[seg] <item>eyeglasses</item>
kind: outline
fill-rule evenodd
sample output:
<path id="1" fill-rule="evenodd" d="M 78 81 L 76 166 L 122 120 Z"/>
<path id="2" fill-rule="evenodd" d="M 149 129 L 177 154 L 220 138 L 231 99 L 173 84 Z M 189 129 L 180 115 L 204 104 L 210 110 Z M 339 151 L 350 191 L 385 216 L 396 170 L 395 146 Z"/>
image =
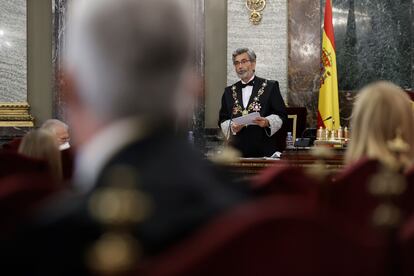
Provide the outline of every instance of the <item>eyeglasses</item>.
<path id="1" fill-rule="evenodd" d="M 244 59 L 240 61 L 235 61 L 233 62 L 234 66 L 237 66 L 241 64 L 244 65 L 248 62 L 252 61 L 250 60 Z"/>

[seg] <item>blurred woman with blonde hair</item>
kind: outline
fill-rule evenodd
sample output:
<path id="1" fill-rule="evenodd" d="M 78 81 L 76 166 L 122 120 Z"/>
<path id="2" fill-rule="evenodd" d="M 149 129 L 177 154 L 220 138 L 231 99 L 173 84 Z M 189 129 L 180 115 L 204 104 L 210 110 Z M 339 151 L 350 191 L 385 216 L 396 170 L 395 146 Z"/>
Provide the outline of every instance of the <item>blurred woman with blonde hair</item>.
<path id="1" fill-rule="evenodd" d="M 368 85 L 361 90 L 355 102 L 351 120 L 351 140 L 345 156 L 346 163 L 352 163 L 363 157 L 372 159 L 376 159 L 388 165 L 395 165 L 397 158 L 389 146 L 389 142 L 398 137 L 402 139 L 408 147 L 406 151 L 400 154 L 399 158 L 402 160 L 406 168 L 413 164 L 414 154 L 414 116 L 411 101 L 407 93 L 398 86 L 388 81 L 379 81 Z"/>
<path id="2" fill-rule="evenodd" d="M 59 181 L 62 180 L 62 165 L 61 156 L 56 139 L 53 133 L 47 130 L 43 129 L 38 129 L 31 131 L 24 136 L 18 150 L 19 153 L 26 156 L 47 161 L 52 177 Z"/>

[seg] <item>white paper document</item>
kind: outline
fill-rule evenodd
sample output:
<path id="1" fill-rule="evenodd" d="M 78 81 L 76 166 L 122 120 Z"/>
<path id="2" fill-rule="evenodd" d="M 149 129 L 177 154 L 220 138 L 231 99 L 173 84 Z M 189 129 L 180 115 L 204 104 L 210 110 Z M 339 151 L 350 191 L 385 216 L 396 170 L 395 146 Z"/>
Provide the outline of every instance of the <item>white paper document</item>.
<path id="1" fill-rule="evenodd" d="M 255 125 L 257 124 L 253 122 L 257 117 L 261 117 L 259 112 L 254 112 L 243 116 L 235 118 L 232 119 L 233 122 L 239 125 Z"/>

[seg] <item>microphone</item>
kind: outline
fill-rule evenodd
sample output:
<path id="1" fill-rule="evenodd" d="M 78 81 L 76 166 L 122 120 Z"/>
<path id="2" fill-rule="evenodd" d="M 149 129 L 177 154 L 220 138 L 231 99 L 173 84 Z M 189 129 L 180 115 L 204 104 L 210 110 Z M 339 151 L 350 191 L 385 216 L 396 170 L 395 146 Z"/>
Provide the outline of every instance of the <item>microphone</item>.
<path id="1" fill-rule="evenodd" d="M 301 138 L 316 138 L 316 133 L 317 129 L 315 128 L 306 128 L 302 131 L 301 136 Z"/>
<path id="2" fill-rule="evenodd" d="M 305 128 L 302 132 L 300 138 L 296 138 L 296 140 L 294 145 L 296 148 L 300 148 L 309 147 L 313 145 L 316 138 L 316 128 Z"/>

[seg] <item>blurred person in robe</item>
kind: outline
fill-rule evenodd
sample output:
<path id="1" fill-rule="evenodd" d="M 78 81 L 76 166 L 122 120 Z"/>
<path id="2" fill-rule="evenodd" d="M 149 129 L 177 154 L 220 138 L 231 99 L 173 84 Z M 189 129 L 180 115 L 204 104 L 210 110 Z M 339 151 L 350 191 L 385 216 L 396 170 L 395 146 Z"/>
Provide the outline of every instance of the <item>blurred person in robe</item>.
<path id="1" fill-rule="evenodd" d="M 62 163 L 63 177 L 64 180 L 70 180 L 73 174 L 74 166 L 74 157 L 75 153 L 74 149 L 70 147 L 69 140 L 70 142 L 69 126 L 65 123 L 59 120 L 55 119 L 48 119 L 42 124 L 40 128 L 50 131 L 53 135 L 57 142 L 60 151 Z M 9 152 L 17 152 L 23 138 L 18 137 L 7 143 L 3 145 L 2 150 Z"/>
<path id="2" fill-rule="evenodd" d="M 54 135 L 58 143 L 61 154 L 63 174 L 63 178 L 66 180 L 70 180 L 72 177 L 74 169 L 74 160 L 76 152 L 74 148 L 70 144 L 70 135 L 69 126 L 65 123 L 59 120 L 55 119 L 47 119 L 41 126 L 41 128 L 51 131 Z"/>
<path id="3" fill-rule="evenodd" d="M 384 81 L 379 81 L 368 85 L 360 91 L 354 104 L 351 121 L 351 135 L 349 145 L 346 151 L 345 161 L 348 165 L 364 157 L 378 160 L 387 165 L 393 166 L 397 163 L 395 152 L 390 148 L 389 143 L 398 137 L 408 146 L 406 152 L 402 152 L 400 158 L 407 168 L 413 164 L 414 156 L 414 116 L 410 98 L 405 91 L 398 86 L 390 82 Z"/>
<path id="4" fill-rule="evenodd" d="M 70 141 L 69 129 L 68 125 L 61 121 L 56 119 L 48 119 L 42 124 L 41 128 L 46 129 L 52 132 L 55 136 L 59 145 L 59 150 L 64 150 L 70 148 L 69 140 Z"/>
<path id="5" fill-rule="evenodd" d="M 62 164 L 61 157 L 58 146 L 57 142 L 53 133 L 44 129 L 37 129 L 29 132 L 24 136 L 19 146 L 18 153 L 33 158 L 47 161 L 48 166 L 51 174 L 53 178 L 57 181 L 62 181 Z"/>
<path id="6" fill-rule="evenodd" d="M 192 51 L 189 22 L 177 0 L 90 0 L 70 2 L 67 27 L 68 33 L 64 69 L 65 83 L 72 140 L 78 150 L 74 179 L 77 193 L 57 200 L 42 213 L 38 221 L 22 234 L 23 238 L 10 245 L 6 259 L 9 266 L 17 263 L 26 265 L 15 265 L 25 272 L 44 275 L 87 275 L 90 258 L 86 258 L 92 245 L 107 237 L 102 219 L 112 213 L 115 201 L 121 204 L 129 200 L 110 200 L 96 206 L 96 196 L 112 187 L 136 190 L 140 199 L 131 206 L 119 209 L 132 212 L 134 224 L 129 227 L 140 248 L 141 255 L 145 257 L 156 255 L 189 235 L 213 217 L 243 200 L 245 196 L 238 191 L 223 184 L 215 168 L 190 146 L 185 136 L 176 133 L 177 122 L 189 106 L 182 103 L 183 96 L 192 94 L 181 90 L 190 85 L 192 72 L 189 68 L 189 58 Z M 109 258 L 102 262 L 104 266 L 118 258 Z M 105 250 L 102 254 L 97 253 L 95 257 L 103 256 L 112 249 Z M 109 220 L 109 229 L 117 228 Z M 104 245 L 114 244 L 110 241 Z"/>

